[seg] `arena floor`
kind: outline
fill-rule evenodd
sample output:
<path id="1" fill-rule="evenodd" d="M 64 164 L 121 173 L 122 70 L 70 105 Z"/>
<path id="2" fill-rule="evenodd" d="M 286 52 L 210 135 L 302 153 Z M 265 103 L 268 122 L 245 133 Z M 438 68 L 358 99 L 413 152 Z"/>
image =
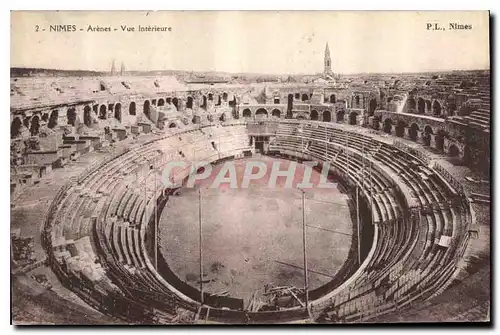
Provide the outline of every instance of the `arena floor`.
<path id="1" fill-rule="evenodd" d="M 198 183 L 196 188 L 183 188 L 179 195 L 170 198 L 160 218 L 161 251 L 172 270 L 182 280 L 199 289 L 199 249 L 198 188 L 202 187 L 202 218 L 204 291 L 216 294 L 227 291 L 230 296 L 244 299 L 246 305 L 254 291 L 258 297 L 264 292 L 265 285 L 303 287 L 302 201 L 301 191 L 295 188 L 284 188 L 284 178 L 279 178 L 277 188 L 268 188 L 268 181 L 265 177 L 258 181 L 252 181 L 248 189 L 223 187 L 216 189 L 207 188 L 212 179 Z M 328 189 L 312 188 L 306 190 L 307 254 L 309 288 L 314 289 L 330 281 L 342 266 L 350 250 L 353 230 L 347 195 L 341 193 L 333 181 L 335 187 Z M 235 162 L 239 181 L 249 160 L 262 160 L 268 165 L 278 160 L 283 171 L 290 161 L 267 157 L 241 159 Z M 294 178 L 302 180 L 303 165 L 299 164 Z M 314 170 L 311 180 L 318 180 L 320 174 Z M 212 175 L 216 174 L 222 166 L 218 165 L 214 169 Z"/>

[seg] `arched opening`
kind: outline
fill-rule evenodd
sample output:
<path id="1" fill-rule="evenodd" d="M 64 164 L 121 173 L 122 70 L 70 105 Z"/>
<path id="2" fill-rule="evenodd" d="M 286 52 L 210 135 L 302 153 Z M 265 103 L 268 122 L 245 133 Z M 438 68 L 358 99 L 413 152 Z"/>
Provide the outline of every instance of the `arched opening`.
<path id="1" fill-rule="evenodd" d="M 408 106 L 408 111 L 414 111 L 416 108 L 416 103 L 414 98 L 409 98 L 407 102 Z"/>
<path id="2" fill-rule="evenodd" d="M 15 117 L 11 125 L 11 138 L 14 138 L 20 135 L 21 133 L 21 131 L 22 123 L 19 117 Z"/>
<path id="3" fill-rule="evenodd" d="M 76 112 L 74 108 L 71 108 L 67 110 L 67 124 L 73 126 L 75 126 L 76 118 Z"/>
<path id="4" fill-rule="evenodd" d="M 156 99 L 152 99 L 151 104 L 155 106 L 157 105 L 157 100 Z"/>
<path id="5" fill-rule="evenodd" d="M 440 103 L 436 100 L 435 100 L 432 107 L 433 111 L 433 115 L 437 116 L 441 115 L 441 107 Z"/>
<path id="6" fill-rule="evenodd" d="M 118 102 L 115 106 L 114 115 L 115 119 L 116 119 L 121 122 L 122 120 L 121 104 L 119 103 Z"/>
<path id="7" fill-rule="evenodd" d="M 39 124 L 39 116 L 36 115 L 32 117 L 31 121 L 30 132 L 31 136 L 35 136 L 38 135 L 40 125 Z"/>
<path id="8" fill-rule="evenodd" d="M 431 101 L 429 100 L 425 100 L 426 111 L 429 112 L 431 111 Z"/>
<path id="9" fill-rule="evenodd" d="M 44 113 L 41 118 L 42 121 L 47 122 L 49 117 L 49 114 L 48 113 Z"/>
<path id="10" fill-rule="evenodd" d="M 27 118 L 24 118 L 22 122 L 23 122 L 23 125 L 27 128 L 29 128 L 30 124 L 30 117 L 25 117 Z"/>
<path id="11" fill-rule="evenodd" d="M 404 137 L 404 132 L 406 124 L 404 121 L 400 120 L 397 123 L 395 131 L 396 131 L 396 136 L 399 137 Z"/>
<path id="12" fill-rule="evenodd" d="M 357 95 L 355 97 L 355 103 L 357 107 L 360 103 L 360 97 L 361 96 Z"/>
<path id="13" fill-rule="evenodd" d="M 323 113 L 323 121 L 326 122 L 331 122 L 331 112 L 327 110 L 326 109 Z"/>
<path id="14" fill-rule="evenodd" d="M 58 111 L 53 109 L 50 115 L 48 124 L 48 128 L 52 129 L 53 128 L 58 125 Z"/>
<path id="15" fill-rule="evenodd" d="M 162 98 L 160 98 L 157 103 L 157 106 L 164 106 L 165 104 L 165 100 Z"/>
<path id="16" fill-rule="evenodd" d="M 391 134 L 393 122 L 392 123 L 392 119 L 388 118 L 384 120 L 384 122 L 383 131 L 388 134 Z"/>
<path id="17" fill-rule="evenodd" d="M 337 113 L 336 118 L 336 122 L 339 123 L 344 122 L 345 112 L 344 110 L 339 110 Z"/>
<path id="18" fill-rule="evenodd" d="M 177 127 L 176 123 L 173 122 L 169 124 L 168 128 L 176 128 Z"/>
<path id="19" fill-rule="evenodd" d="M 92 122 L 91 115 L 91 108 L 88 106 L 87 105 L 84 109 L 84 116 L 83 114 L 84 124 L 88 127 L 90 127 Z"/>
<path id="20" fill-rule="evenodd" d="M 280 104 L 280 98 L 278 97 L 274 97 L 273 102 L 275 104 Z"/>
<path id="21" fill-rule="evenodd" d="M 336 98 L 335 94 L 331 94 L 333 95 L 330 95 L 329 100 L 330 103 L 336 103 Z"/>
<path id="22" fill-rule="evenodd" d="M 464 164 L 468 166 L 471 165 L 473 159 L 473 155 L 472 151 L 468 145 L 466 145 L 463 150 L 464 150 L 463 155 L 463 156 L 462 160 Z"/>
<path id="23" fill-rule="evenodd" d="M 369 116 L 373 116 L 375 109 L 376 111 L 377 105 L 377 100 L 375 99 L 371 99 L 369 103 Z"/>
<path id="24" fill-rule="evenodd" d="M 219 106 L 221 105 L 221 100 L 222 102 L 221 97 L 222 96 L 218 95 L 216 104 L 214 105 Z"/>
<path id="25" fill-rule="evenodd" d="M 310 115 L 310 119 L 313 120 L 318 120 L 319 116 L 317 111 L 316 110 L 312 110 Z"/>
<path id="26" fill-rule="evenodd" d="M 213 94 L 211 93 L 208 94 L 208 99 L 209 101 L 213 101 Z"/>
<path id="27" fill-rule="evenodd" d="M 202 105 L 200 107 L 206 110 L 207 108 L 207 98 L 204 94 L 202 97 Z"/>
<path id="28" fill-rule="evenodd" d="M 109 104 L 108 107 L 108 111 L 113 112 L 114 108 L 114 104 Z"/>
<path id="29" fill-rule="evenodd" d="M 419 128 L 417 124 L 416 123 L 412 123 L 409 130 L 409 136 L 412 141 L 417 141 Z"/>
<path id="30" fill-rule="evenodd" d="M 186 108 L 188 109 L 192 109 L 193 107 L 193 99 L 190 95 L 188 98 L 187 96 Z"/>
<path id="31" fill-rule="evenodd" d="M 424 130 L 424 134 L 423 139 L 424 145 L 429 146 L 430 146 L 431 138 L 431 134 L 433 134 L 432 128 L 429 126 L 425 126 Z"/>
<path id="32" fill-rule="evenodd" d="M 357 115 L 359 115 L 355 112 L 351 112 L 349 115 L 349 125 L 356 125 L 357 123 Z"/>
<path id="33" fill-rule="evenodd" d="M 300 100 L 304 101 L 308 101 L 309 99 L 308 95 L 304 93 L 303 95 L 302 93 L 302 99 Z"/>
<path id="34" fill-rule="evenodd" d="M 179 108 L 178 105 L 178 98 L 174 97 L 172 100 L 172 103 L 178 111 Z"/>
<path id="35" fill-rule="evenodd" d="M 268 114 L 267 110 L 263 108 L 259 108 L 259 110 L 258 108 L 255 114 L 256 117 L 261 118 L 265 118 L 269 115 Z"/>
<path id="36" fill-rule="evenodd" d="M 436 149 L 440 151 L 441 152 L 443 152 L 444 148 L 444 139 L 446 134 L 443 130 L 439 130 L 436 136 L 435 137 Z"/>
<path id="37" fill-rule="evenodd" d="M 295 95 L 295 99 L 300 99 L 300 93 L 296 93 Z"/>
<path id="38" fill-rule="evenodd" d="M 272 117 L 276 118 L 280 118 L 281 117 L 281 113 L 280 110 L 276 109 L 273 109 L 272 112 Z"/>
<path id="39" fill-rule="evenodd" d="M 448 149 L 448 152 L 449 156 L 454 157 L 458 157 L 460 153 L 460 152 L 458 148 L 455 144 L 451 144 Z"/>
<path id="40" fill-rule="evenodd" d="M 234 95 L 233 94 L 233 99 L 228 102 L 229 106 L 233 107 L 236 106 L 237 102 L 236 96 Z"/>
<path id="41" fill-rule="evenodd" d="M 294 97 L 293 94 L 288 94 L 287 107 L 287 117 L 290 118 L 292 117 L 292 113 Z"/>
<path id="42" fill-rule="evenodd" d="M 223 92 L 222 98 L 224 102 L 227 102 L 228 98 L 228 94 L 225 92 Z"/>
<path id="43" fill-rule="evenodd" d="M 242 113 L 242 117 L 245 118 L 251 118 L 252 114 L 251 116 L 251 112 L 250 109 L 244 109 Z"/>
<path id="44" fill-rule="evenodd" d="M 425 102 L 423 98 L 418 98 L 417 109 L 418 109 L 418 113 L 420 114 L 424 114 L 425 112 Z"/>
<path id="45" fill-rule="evenodd" d="M 136 104 L 135 102 L 131 102 L 129 106 L 129 115 L 136 115 Z"/>
<path id="46" fill-rule="evenodd" d="M 219 121 L 224 122 L 226 121 L 226 117 L 225 113 L 222 113 L 219 119 Z"/>
<path id="47" fill-rule="evenodd" d="M 171 105 L 172 101 L 172 99 L 173 98 L 169 97 L 167 98 L 166 99 L 166 104 Z"/>
<path id="48" fill-rule="evenodd" d="M 149 119 L 150 113 L 150 102 L 151 101 L 147 100 L 144 103 L 143 108 L 143 112 Z"/>

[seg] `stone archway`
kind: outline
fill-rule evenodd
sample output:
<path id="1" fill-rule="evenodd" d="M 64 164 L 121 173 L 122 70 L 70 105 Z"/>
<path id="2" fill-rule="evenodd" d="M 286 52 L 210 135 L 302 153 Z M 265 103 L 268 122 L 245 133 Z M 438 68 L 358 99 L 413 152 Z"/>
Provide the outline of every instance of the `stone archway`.
<path id="1" fill-rule="evenodd" d="M 165 105 L 165 100 L 162 98 L 160 98 L 157 103 L 157 106 L 160 107 Z"/>
<path id="2" fill-rule="evenodd" d="M 442 115 L 441 114 L 441 104 L 436 100 L 435 100 L 432 106 L 433 115 L 438 116 Z"/>
<path id="3" fill-rule="evenodd" d="M 31 136 L 35 136 L 38 135 L 40 126 L 39 121 L 39 117 L 40 116 L 36 115 L 32 117 L 31 120 L 30 132 Z"/>
<path id="4" fill-rule="evenodd" d="M 173 97 L 175 98 L 172 98 L 172 103 L 175 107 L 178 112 L 179 108 L 179 102 L 177 97 Z"/>
<path id="5" fill-rule="evenodd" d="M 351 112 L 349 115 L 349 125 L 356 125 L 357 123 L 357 119 L 358 113 L 356 112 Z"/>
<path id="6" fill-rule="evenodd" d="M 188 109 L 192 109 L 193 107 L 193 98 L 190 96 L 187 97 L 186 108 Z"/>
<path id="7" fill-rule="evenodd" d="M 119 103 L 118 102 L 115 106 L 114 111 L 114 115 L 115 119 L 116 119 L 121 122 L 122 121 L 122 117 L 121 104 Z"/>
<path id="8" fill-rule="evenodd" d="M 417 108 L 418 114 L 425 114 L 425 108 L 426 110 L 425 101 L 422 97 L 418 98 Z"/>
<path id="9" fill-rule="evenodd" d="M 310 120 L 316 120 L 316 122 L 319 118 L 318 112 L 316 110 L 312 110 L 310 114 Z"/>
<path id="10" fill-rule="evenodd" d="M 52 129 L 57 126 L 58 122 L 58 110 L 52 110 L 49 117 L 49 121 L 47 127 L 50 129 Z"/>
<path id="11" fill-rule="evenodd" d="M 246 108 L 248 109 L 244 109 L 242 113 L 242 117 L 245 118 L 250 118 L 252 117 L 252 113 L 251 113 L 250 109 Z"/>
<path id="12" fill-rule="evenodd" d="M 131 102 L 129 106 L 129 115 L 136 115 L 136 104 L 135 102 Z"/>
<path id="13" fill-rule="evenodd" d="M 431 140 L 431 136 L 433 133 L 432 126 L 431 128 L 428 124 L 426 127 L 425 125 L 424 132 L 423 141 L 425 146 L 430 146 Z"/>
<path id="14" fill-rule="evenodd" d="M 344 121 L 345 113 L 345 111 L 343 110 L 341 110 L 337 112 L 336 118 L 336 122 L 339 123 Z"/>
<path id="15" fill-rule="evenodd" d="M 278 120 L 281 116 L 281 111 L 277 109 L 273 109 L 271 115 L 273 116 L 271 117 L 278 118 Z"/>
<path id="16" fill-rule="evenodd" d="M 263 108 L 259 108 L 255 113 L 255 117 L 258 118 L 267 118 L 268 116 L 268 112 L 267 110 Z"/>
<path id="17" fill-rule="evenodd" d="M 418 125 L 416 123 L 412 123 L 409 130 L 409 136 L 412 141 L 417 141 L 418 137 L 418 133 L 419 129 Z"/>
<path id="18" fill-rule="evenodd" d="M 384 120 L 383 131 L 388 134 L 391 134 L 392 130 L 392 128 L 393 124 L 392 119 L 388 118 Z"/>
<path id="19" fill-rule="evenodd" d="M 410 98 L 407 100 L 408 110 L 410 112 L 411 112 L 415 111 L 416 107 L 416 103 L 414 98 Z"/>
<path id="20" fill-rule="evenodd" d="M 371 99 L 369 103 L 369 116 L 373 116 L 375 109 L 376 111 L 377 105 L 377 100 L 375 99 Z"/>
<path id="21" fill-rule="evenodd" d="M 149 119 L 150 115 L 150 102 L 149 100 L 145 100 L 144 103 L 143 107 L 143 111 L 144 115 L 146 115 Z"/>
<path id="22" fill-rule="evenodd" d="M 308 95 L 304 93 L 305 94 L 302 94 L 301 100 L 304 102 L 309 100 L 309 96 Z"/>
<path id="23" fill-rule="evenodd" d="M 460 154 L 460 152 L 458 148 L 455 144 L 450 144 L 448 148 L 448 155 L 452 157 L 458 157 Z"/>
<path id="24" fill-rule="evenodd" d="M 91 108 L 89 106 L 85 106 L 84 111 L 83 119 L 84 123 L 87 127 L 90 127 L 92 123 L 91 112 Z"/>
<path id="25" fill-rule="evenodd" d="M 73 126 L 75 126 L 76 122 L 76 113 L 75 108 L 69 108 L 67 111 L 67 124 Z"/>
<path id="26" fill-rule="evenodd" d="M 332 103 L 336 103 L 336 98 L 335 94 L 331 94 L 329 98 L 329 102 Z"/>
<path id="27" fill-rule="evenodd" d="M 325 110 L 323 113 L 323 122 L 331 122 L 331 112 L 329 110 Z"/>
<path id="28" fill-rule="evenodd" d="M 11 124 L 11 138 L 14 138 L 20 135 L 21 134 L 22 124 L 22 123 L 19 117 L 15 117 L 13 120 L 13 122 Z"/>
<path id="29" fill-rule="evenodd" d="M 287 117 L 290 118 L 292 117 L 292 113 L 294 97 L 293 94 L 288 94 L 287 103 Z"/>
<path id="30" fill-rule="evenodd" d="M 397 137 L 404 137 L 405 130 L 406 124 L 404 121 L 400 120 L 397 121 L 395 132 Z"/>
<path id="31" fill-rule="evenodd" d="M 443 152 L 444 148 L 444 139 L 446 135 L 446 132 L 442 130 L 439 130 L 436 135 L 435 137 L 436 149 L 440 151 L 441 152 Z"/>

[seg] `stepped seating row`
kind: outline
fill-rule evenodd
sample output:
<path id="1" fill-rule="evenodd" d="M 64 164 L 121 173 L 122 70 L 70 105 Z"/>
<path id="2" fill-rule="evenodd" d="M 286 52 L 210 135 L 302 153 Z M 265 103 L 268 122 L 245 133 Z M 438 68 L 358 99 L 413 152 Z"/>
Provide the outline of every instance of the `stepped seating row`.
<path id="1" fill-rule="evenodd" d="M 192 143 L 188 145 L 182 135 L 180 141 L 172 136 L 131 150 L 113 160 L 97 165 L 98 169 L 91 172 L 79 179 L 80 183 L 70 188 L 57 210 L 51 231 L 52 243 L 56 252 L 64 252 L 67 244 L 72 240 L 87 236 L 95 240 L 96 253 L 101 255 L 108 279 L 122 289 L 124 295 L 139 303 L 144 302 L 145 309 L 153 306 L 173 318 L 176 314 L 175 308 L 194 309 L 192 302 L 184 301 L 171 291 L 154 270 L 148 258 L 144 241 L 146 210 L 152 211 L 150 204 L 155 195 L 153 184 L 161 185 L 161 180 L 140 180 L 133 176 L 137 172 L 141 172 L 146 163 L 157 164 L 169 152 L 168 158 L 195 158 L 177 153 L 176 142 L 184 142 L 183 146 L 203 154 L 200 160 L 217 152 L 208 140 L 207 134 L 197 131 L 190 134 L 188 140 Z M 237 138 L 241 143 L 246 127 L 239 127 L 238 131 L 224 131 L 221 135 L 227 143 Z M 147 178 L 160 178 L 157 174 L 148 174 Z M 248 137 L 244 144 L 248 144 Z M 90 222 L 97 222 L 93 226 Z"/>

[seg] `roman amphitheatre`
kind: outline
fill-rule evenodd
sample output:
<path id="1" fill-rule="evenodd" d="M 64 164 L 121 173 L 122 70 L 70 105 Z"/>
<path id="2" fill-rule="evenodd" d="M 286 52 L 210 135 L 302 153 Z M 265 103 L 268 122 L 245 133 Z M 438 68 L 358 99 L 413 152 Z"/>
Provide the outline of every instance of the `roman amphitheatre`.
<path id="1" fill-rule="evenodd" d="M 444 73 L 340 75 L 332 73 L 327 46 L 324 73 L 314 76 L 268 76 L 243 78 L 229 75 L 157 74 L 132 75 L 122 71 L 86 75 L 35 70 L 13 70 L 11 78 L 11 245 L 13 322 L 17 324 L 187 324 L 338 323 L 440 321 L 488 321 L 490 308 L 490 71 L 457 71 Z M 325 165 L 331 189 L 285 187 L 281 178 L 275 188 L 266 187 L 266 180 L 255 181 L 249 188 L 207 187 L 210 179 L 198 182 L 194 188 L 186 187 L 186 179 L 204 169 L 181 169 L 171 177 L 173 183 L 166 187 L 162 175 L 165 164 L 176 161 L 191 167 L 203 160 L 216 172 L 227 162 L 232 162 L 240 176 L 248 162 L 281 163 L 281 171 L 296 163 L 296 179 L 305 174 L 305 163 L 316 163 L 310 178 L 317 181 Z"/>

